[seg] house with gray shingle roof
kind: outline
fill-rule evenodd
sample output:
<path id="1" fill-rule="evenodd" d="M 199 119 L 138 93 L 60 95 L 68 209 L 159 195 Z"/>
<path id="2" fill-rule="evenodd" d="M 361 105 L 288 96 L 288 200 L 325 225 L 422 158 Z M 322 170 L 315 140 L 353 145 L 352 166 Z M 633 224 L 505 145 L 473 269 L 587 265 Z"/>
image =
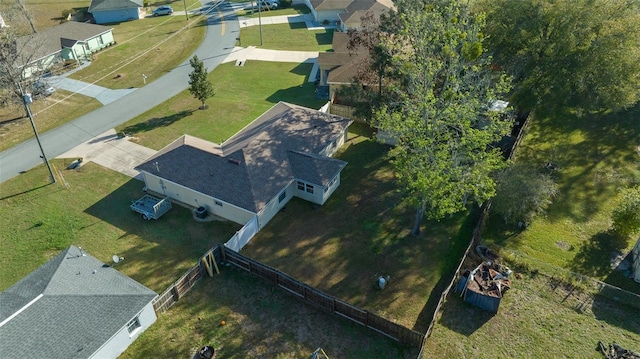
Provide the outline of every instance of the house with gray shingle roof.
<path id="1" fill-rule="evenodd" d="M 316 21 L 320 23 L 327 21 L 330 22 L 337 22 L 341 31 L 346 31 L 351 28 L 358 29 L 361 23 L 360 19 L 368 12 L 372 12 L 375 17 L 379 17 L 382 13 L 395 8 L 392 0 L 304 0 L 304 2 L 310 10 Z"/>
<path id="2" fill-rule="evenodd" d="M 279 102 L 235 135 L 221 144 L 217 144 L 187 135 L 182 136 L 137 167 L 143 174 L 147 189 L 192 207 L 206 207 L 212 214 L 243 225 L 255 221 L 256 231 L 265 225 L 295 196 L 319 205 L 323 205 L 340 184 L 340 173 L 347 163 L 331 157 L 345 142 L 351 120 L 283 102 Z"/>
<path id="3" fill-rule="evenodd" d="M 87 11 L 93 15 L 96 24 L 114 23 L 139 19 L 144 17 L 143 0 L 92 0 Z"/>
<path id="4" fill-rule="evenodd" d="M 16 42 L 19 58 L 25 66 L 25 77 L 29 77 L 33 74 L 39 74 L 59 62 L 67 60 L 74 60 L 79 61 L 87 58 L 92 54 L 115 43 L 112 32 L 113 28 L 100 25 L 69 21 L 43 31 L 18 38 Z"/>
<path id="5" fill-rule="evenodd" d="M 116 358 L 147 328 L 157 319 L 151 302 L 157 297 L 156 293 L 74 246 L 70 246 L 55 257 L 0 294 L 0 359 L 21 358 L 74 359 L 87 358 Z"/>

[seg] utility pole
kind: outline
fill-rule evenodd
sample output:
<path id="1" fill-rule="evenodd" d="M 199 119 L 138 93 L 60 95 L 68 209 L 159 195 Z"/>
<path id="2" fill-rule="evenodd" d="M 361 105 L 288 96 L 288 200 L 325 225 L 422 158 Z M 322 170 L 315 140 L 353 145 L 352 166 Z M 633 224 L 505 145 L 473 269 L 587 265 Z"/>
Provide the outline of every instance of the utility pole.
<path id="1" fill-rule="evenodd" d="M 185 9 L 185 14 L 187 22 L 189 19 L 187 11 L 186 0 L 183 0 L 183 4 Z"/>
<path id="2" fill-rule="evenodd" d="M 49 162 L 46 156 L 41 143 L 39 137 L 33 117 L 30 109 L 30 105 L 33 101 L 30 93 L 23 93 L 23 102 L 33 130 L 34 132 L 37 143 L 41 152 L 41 157 L 47 167 L 50 176 L 50 180 L 52 184 L 56 182 L 56 180 Z"/>
<path id="3" fill-rule="evenodd" d="M 258 0 L 259 19 L 259 30 L 260 42 L 260 46 L 264 45 L 263 44 L 262 30 L 261 15 L 261 7 L 262 9 L 261 2 L 263 0 Z"/>

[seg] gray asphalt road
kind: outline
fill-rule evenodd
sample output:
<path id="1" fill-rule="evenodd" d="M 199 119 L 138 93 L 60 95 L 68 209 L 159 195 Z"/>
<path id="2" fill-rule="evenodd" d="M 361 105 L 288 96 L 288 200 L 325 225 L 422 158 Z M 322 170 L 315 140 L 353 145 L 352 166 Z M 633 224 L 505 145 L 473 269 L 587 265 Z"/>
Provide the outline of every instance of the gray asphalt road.
<path id="1" fill-rule="evenodd" d="M 188 87 L 188 76 L 191 69 L 188 60 L 155 81 L 97 110 L 78 118 L 71 122 L 39 135 L 46 155 L 51 159 L 92 138 L 141 114 L 176 95 Z M 233 48 L 239 31 L 239 25 L 231 7 L 225 2 L 214 3 L 202 0 L 203 8 L 210 10 L 207 20 L 206 36 L 203 42 L 194 54 L 205 63 L 210 72 L 223 61 Z M 23 171 L 27 171 L 42 163 L 36 140 L 32 139 L 0 153 L 0 183 L 18 175 Z"/>

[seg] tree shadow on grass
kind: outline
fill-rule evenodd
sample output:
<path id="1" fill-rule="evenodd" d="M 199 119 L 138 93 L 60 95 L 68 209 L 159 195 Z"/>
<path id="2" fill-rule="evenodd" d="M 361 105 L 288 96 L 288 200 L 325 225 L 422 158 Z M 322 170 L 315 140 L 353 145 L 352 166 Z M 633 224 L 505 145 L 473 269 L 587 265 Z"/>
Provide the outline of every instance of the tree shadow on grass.
<path id="1" fill-rule="evenodd" d="M 617 252 L 627 247 L 627 240 L 617 235 L 611 230 L 602 232 L 596 234 L 587 241 L 581 246 L 569 265 L 570 269 L 575 272 L 594 277 L 602 277 L 611 272 L 610 262 L 612 253 Z"/>
<path id="2" fill-rule="evenodd" d="M 127 126 L 122 131 L 129 135 L 134 135 L 138 133 L 150 131 L 156 128 L 161 127 L 165 127 L 169 126 L 178 121 L 188 116 L 191 116 L 195 110 L 185 110 L 163 117 L 157 118 L 152 118 L 146 121 Z"/>
<path id="3" fill-rule="evenodd" d="M 442 294 L 453 278 L 455 269 L 472 237 L 473 230 L 479 218 L 480 213 L 480 209 L 474 209 L 465 219 L 462 225 L 459 229 L 453 246 L 449 249 L 448 253 L 442 253 L 446 260 L 442 263 L 446 269 L 442 271 L 443 273 L 433 288 L 426 303 L 418 316 L 414 325 L 413 330 L 418 331 L 422 333 L 426 333 Z M 455 287 L 450 290 L 453 291 Z"/>
<path id="4" fill-rule="evenodd" d="M 440 318 L 437 320 L 439 324 L 453 331 L 469 337 L 493 318 L 495 314 L 473 306 L 467 303 L 455 293 L 451 293 L 442 308 Z"/>
<path id="5" fill-rule="evenodd" d="M 599 294 L 594 296 L 591 310 L 596 318 L 616 327 L 622 328 L 632 333 L 640 333 L 640 316 L 637 315 L 638 311 L 638 297 L 625 296 L 622 292 L 605 289 Z"/>

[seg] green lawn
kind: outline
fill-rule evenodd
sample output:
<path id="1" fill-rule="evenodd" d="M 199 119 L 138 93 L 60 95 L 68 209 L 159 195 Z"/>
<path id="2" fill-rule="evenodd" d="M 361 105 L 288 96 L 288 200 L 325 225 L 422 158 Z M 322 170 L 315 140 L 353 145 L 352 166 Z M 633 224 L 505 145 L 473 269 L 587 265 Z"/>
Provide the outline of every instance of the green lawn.
<path id="1" fill-rule="evenodd" d="M 578 118 L 570 111 L 549 115 L 538 114 L 533 118 L 515 160 L 530 163 L 542 170 L 545 162 L 554 162 L 560 169 L 551 173 L 559 185 L 560 193 L 546 215 L 535 220 L 525 231 L 520 233 L 512 227 L 506 227 L 496 215 L 491 217 L 483 238 L 487 241 L 517 251 L 542 262 L 572 270 L 640 293 L 640 285 L 622 277 L 622 272 L 612 272 L 609 266 L 610 252 L 617 250 L 627 252 L 635 243 L 635 239 L 621 240 L 610 234 L 612 211 L 616 204 L 618 191 L 622 188 L 635 185 L 640 182 L 639 156 L 638 147 L 640 143 L 640 107 L 616 114 L 594 115 Z"/>
<path id="2" fill-rule="evenodd" d="M 56 184 L 48 185 L 48 176 L 44 166 L 39 166 L 16 178 L 2 183 L 0 187 L 0 249 L 0 291 L 7 288 L 71 244 L 84 248 L 87 252 L 105 263 L 110 263 L 113 253 L 123 256 L 127 259 L 118 265 L 118 270 L 160 293 L 196 262 L 201 255 L 216 244 L 225 242 L 239 229 L 238 225 L 226 222 L 199 223 L 193 220 L 191 211 L 178 205 L 157 221 L 146 221 L 128 208 L 131 201 L 143 195 L 141 182 L 91 163 L 86 164 L 78 171 L 64 169 L 72 160 L 55 160 L 53 165 L 60 178 Z"/>
<path id="3" fill-rule="evenodd" d="M 324 206 L 318 207 L 302 200 L 294 199 L 287 204 L 286 208 L 255 236 L 242 253 L 285 272 L 302 281 L 339 298 L 415 330 L 425 332 L 438 299 L 468 243 L 476 216 L 464 213 L 438 222 L 426 221 L 422 235 L 418 237 L 409 236 L 415 210 L 400 196 L 387 155 L 387 147 L 370 140 L 370 132 L 363 124 L 353 124 L 348 141 L 337 157 L 349 163 L 342 173 L 340 186 Z M 377 277 L 390 275 L 389 285 L 382 291 L 376 287 Z"/>
<path id="4" fill-rule="evenodd" d="M 183 134 L 188 134 L 218 143 L 230 137 L 278 102 L 284 101 L 313 108 L 320 108 L 325 102 L 315 98 L 314 84 L 307 82 L 312 64 L 301 64 L 249 61 L 242 67 L 236 67 L 233 63 L 223 64 L 210 73 L 209 78 L 215 87 L 216 95 L 207 101 L 209 108 L 205 110 L 199 110 L 200 103 L 186 91 L 166 102 L 118 127 L 117 130 L 131 135 L 142 145 L 156 149 L 160 149 Z"/>
<path id="5" fill-rule="evenodd" d="M 277 50 L 308 51 L 329 51 L 332 47 L 333 29 L 325 30 L 308 30 L 304 22 L 268 25 L 262 26 L 262 35 L 263 43 L 262 48 Z M 241 40 L 238 44 L 244 47 L 253 46 L 260 46 L 260 26 L 251 26 L 249 27 L 242 27 L 240 35 Z"/>

